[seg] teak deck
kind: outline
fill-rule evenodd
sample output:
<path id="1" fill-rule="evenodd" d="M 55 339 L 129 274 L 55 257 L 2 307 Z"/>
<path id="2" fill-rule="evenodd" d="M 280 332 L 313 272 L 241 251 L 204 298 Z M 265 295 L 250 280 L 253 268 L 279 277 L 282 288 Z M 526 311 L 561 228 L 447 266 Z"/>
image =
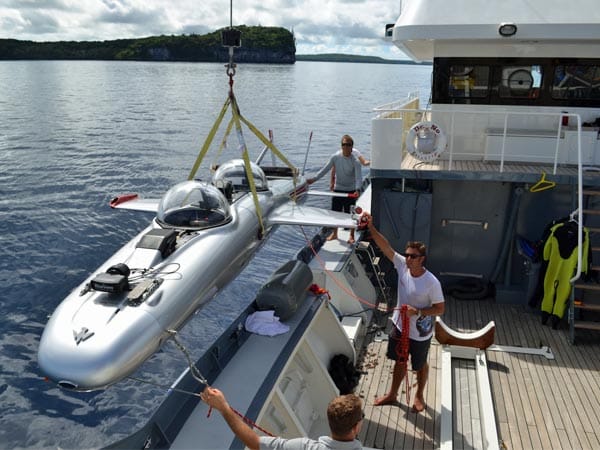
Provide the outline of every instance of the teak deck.
<path id="1" fill-rule="evenodd" d="M 563 322 L 557 331 L 542 323 L 539 313 L 525 306 L 498 304 L 491 300 L 457 300 L 446 297 L 446 311 L 443 317 L 444 322 L 457 331 L 472 331 L 480 329 L 493 319 L 496 325 L 495 344 L 531 348 L 550 347 L 555 357 L 551 360 L 539 355 L 493 351 L 486 351 L 500 449 L 600 449 L 600 332 L 586 331 L 578 332 L 577 346 L 569 343 L 567 326 Z M 364 373 L 355 392 L 363 398 L 366 417 L 359 437 L 365 446 L 383 449 L 398 449 L 403 448 L 434 449 L 440 447 L 440 400 L 441 346 L 433 339 L 429 357 L 430 375 L 425 394 L 427 409 L 419 415 L 411 411 L 412 400 L 407 406 L 403 382 L 397 405 L 373 406 L 374 398 L 386 393 L 391 379 L 392 362 L 385 357 L 387 341 L 376 342 L 371 334 L 362 356 L 362 369 Z M 478 409 L 471 410 L 476 389 L 469 362 L 453 363 L 454 385 L 454 448 L 480 448 L 481 438 L 478 426 Z M 412 397 L 416 390 L 416 375 L 409 371 Z"/>

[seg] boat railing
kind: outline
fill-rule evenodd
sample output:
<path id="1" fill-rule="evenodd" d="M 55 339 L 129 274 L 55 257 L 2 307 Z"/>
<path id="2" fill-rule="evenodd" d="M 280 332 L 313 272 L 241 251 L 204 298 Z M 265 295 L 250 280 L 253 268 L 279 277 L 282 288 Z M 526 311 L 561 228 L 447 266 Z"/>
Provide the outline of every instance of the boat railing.
<path id="1" fill-rule="evenodd" d="M 381 143 L 390 154 L 382 159 L 381 167 L 390 167 L 389 162 L 397 159 L 398 146 L 395 150 L 390 143 L 401 141 L 400 147 L 403 158 L 407 153 L 406 140 L 412 127 L 420 122 L 433 122 L 443 131 L 447 146 L 441 157 L 448 162 L 443 170 L 453 171 L 455 160 L 476 160 L 497 163 L 498 172 L 505 172 L 507 161 L 519 161 L 525 163 L 544 163 L 552 165 L 552 174 L 556 175 L 558 166 L 565 163 L 577 166 L 577 208 L 571 215 L 578 223 L 578 260 L 577 271 L 571 281 L 577 280 L 581 275 L 583 223 L 582 118 L 580 114 L 564 112 L 513 111 L 485 109 L 463 109 L 455 108 L 451 105 L 434 105 L 434 109 L 418 109 L 418 95 L 413 94 L 406 99 L 380 106 L 374 109 L 377 115 L 374 120 L 379 122 L 373 129 L 372 168 L 377 168 L 376 156 L 382 150 L 375 147 Z M 395 125 L 383 126 L 388 120 L 396 121 Z M 388 137 L 375 136 L 378 132 L 389 133 Z M 532 153 L 517 153 L 521 149 Z M 549 148 L 553 150 L 552 155 L 548 153 Z"/>
<path id="2" fill-rule="evenodd" d="M 418 109 L 419 101 L 419 92 L 415 91 L 409 93 L 406 98 L 379 106 L 374 109 L 375 112 L 380 112 L 384 114 L 386 118 L 389 118 L 390 114 L 396 112 L 404 111 L 412 109 Z"/>

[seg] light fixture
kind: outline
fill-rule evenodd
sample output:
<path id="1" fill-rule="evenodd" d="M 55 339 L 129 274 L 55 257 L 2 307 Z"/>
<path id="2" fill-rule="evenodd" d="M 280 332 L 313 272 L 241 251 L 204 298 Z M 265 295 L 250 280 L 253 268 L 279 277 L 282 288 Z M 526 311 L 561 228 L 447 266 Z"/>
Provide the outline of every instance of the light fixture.
<path id="1" fill-rule="evenodd" d="M 505 37 L 509 37 L 515 35 L 517 31 L 517 26 L 513 23 L 501 23 L 499 27 L 498 31 L 501 36 Z"/>

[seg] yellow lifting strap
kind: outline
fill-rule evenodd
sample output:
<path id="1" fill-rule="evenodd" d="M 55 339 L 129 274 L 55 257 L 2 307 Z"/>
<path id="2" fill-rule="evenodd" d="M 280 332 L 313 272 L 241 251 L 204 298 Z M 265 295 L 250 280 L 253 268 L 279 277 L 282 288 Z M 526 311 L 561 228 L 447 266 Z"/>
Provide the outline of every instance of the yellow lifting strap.
<path id="1" fill-rule="evenodd" d="M 199 167 L 209 148 L 219 127 L 228 108 L 232 100 L 228 97 L 224 105 L 208 135 L 200 151 L 189 175 L 187 180 L 193 180 Z"/>
<path id="2" fill-rule="evenodd" d="M 228 124 L 221 143 L 213 160 L 215 162 L 215 166 L 219 158 L 225 148 L 227 148 L 227 140 L 230 134 L 233 127 L 234 122 L 234 118 L 232 117 L 229 122 Z"/>
<path id="3" fill-rule="evenodd" d="M 252 124 L 248 121 L 240 114 L 240 120 L 245 123 L 248 127 L 278 158 L 293 171 L 294 175 L 294 180 L 296 180 L 297 173 L 298 171 L 296 167 L 288 161 L 288 160 L 275 146 L 272 142 L 268 139 Z"/>
<path id="4" fill-rule="evenodd" d="M 259 202 L 253 175 L 252 173 L 248 150 L 243 136 L 239 113 L 234 97 L 233 99 L 232 110 L 233 118 L 240 143 L 242 147 L 242 158 L 243 156 L 245 170 L 253 200 L 255 207 L 257 216 L 262 234 L 264 235 L 265 230 L 262 218 L 262 213 Z"/>
<path id="5" fill-rule="evenodd" d="M 234 123 L 242 151 L 242 157 L 244 161 L 245 171 L 247 176 L 261 230 L 264 235 L 265 230 L 262 215 L 255 184 L 251 169 L 251 165 L 247 147 L 243 136 L 241 123 L 243 122 L 255 135 L 262 142 L 286 165 L 291 169 L 294 176 L 294 187 L 297 181 L 298 169 L 288 161 L 288 159 L 276 148 L 272 142 L 268 139 L 251 123 L 241 115 L 236 99 L 232 91 L 230 93 L 208 135 L 201 149 L 189 175 L 187 180 L 192 180 L 195 176 L 200 166 L 203 159 L 204 159 L 229 107 L 231 106 L 232 112 L 232 117 L 227 127 L 223 141 L 219 149 L 219 155 L 224 147 L 225 140 L 230 132 Z"/>

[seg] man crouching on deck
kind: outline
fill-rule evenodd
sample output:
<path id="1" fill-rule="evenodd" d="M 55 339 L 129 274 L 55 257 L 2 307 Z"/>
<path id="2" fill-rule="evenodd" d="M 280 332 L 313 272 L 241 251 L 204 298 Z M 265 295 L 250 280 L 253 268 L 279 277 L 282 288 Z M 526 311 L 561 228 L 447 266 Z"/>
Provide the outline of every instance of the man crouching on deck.
<path id="1" fill-rule="evenodd" d="M 417 392 L 415 396 L 413 407 L 413 412 L 421 412 L 426 408 L 423 395 L 429 372 L 427 358 L 433 332 L 434 317 L 443 314 L 445 307 L 443 294 L 439 280 L 424 267 L 426 256 L 426 246 L 420 242 L 408 242 L 404 254 L 396 253 L 388 241 L 373 225 L 372 216 L 366 214 L 368 229 L 375 243 L 387 258 L 393 262 L 398 274 L 398 287 L 397 306 L 394 310 L 392 319 L 394 326 L 390 334 L 388 344 L 387 357 L 395 361 L 391 388 L 387 394 L 376 399 L 374 404 L 378 406 L 397 402 L 397 396 L 402 381 L 406 374 L 406 364 L 398 360 L 398 353 L 400 338 L 403 332 L 400 308 L 402 304 L 407 304 L 407 314 L 410 318 L 409 335 L 409 351 L 411 358 L 413 370 L 417 372 Z"/>

